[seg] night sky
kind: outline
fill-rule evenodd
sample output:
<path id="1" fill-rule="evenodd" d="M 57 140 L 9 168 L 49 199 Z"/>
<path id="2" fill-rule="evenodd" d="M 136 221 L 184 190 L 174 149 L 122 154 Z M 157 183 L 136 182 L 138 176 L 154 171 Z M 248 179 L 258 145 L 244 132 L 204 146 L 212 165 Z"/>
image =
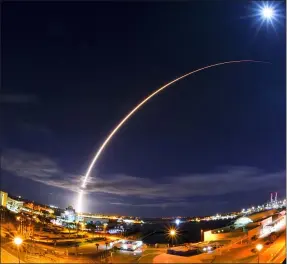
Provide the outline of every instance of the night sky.
<path id="1" fill-rule="evenodd" d="M 109 132 L 136 104 L 160 86 L 188 72 L 210 64 L 231 60 L 250 59 L 268 61 L 272 64 L 246 63 L 226 65 L 200 72 L 177 83 L 154 98 L 123 127 L 110 143 L 99 160 L 87 188 L 84 211 L 141 216 L 205 215 L 236 210 L 267 201 L 271 192 L 277 191 L 279 197 L 285 197 L 285 163 L 286 107 L 285 83 L 286 35 L 285 18 L 280 17 L 274 27 L 263 24 L 260 30 L 251 2 L 237 1 L 191 1 L 179 3 L 171 2 L 127 3 L 4 3 L 2 7 L 2 79 L 1 102 L 1 139 L 2 151 L 1 190 L 43 203 L 64 207 L 75 204 L 79 184 L 95 152 Z M 278 7 L 285 15 L 284 3 Z"/>

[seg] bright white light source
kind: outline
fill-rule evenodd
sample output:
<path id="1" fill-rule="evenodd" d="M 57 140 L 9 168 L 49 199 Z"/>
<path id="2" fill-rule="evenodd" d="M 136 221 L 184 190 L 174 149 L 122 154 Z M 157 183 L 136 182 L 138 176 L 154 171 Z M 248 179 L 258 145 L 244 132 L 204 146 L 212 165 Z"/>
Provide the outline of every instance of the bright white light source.
<path id="1" fill-rule="evenodd" d="M 180 219 L 176 219 L 175 221 L 176 225 L 179 225 L 180 223 Z"/>
<path id="2" fill-rule="evenodd" d="M 23 238 L 17 237 L 14 238 L 14 243 L 18 246 L 22 244 L 23 240 L 21 239 Z"/>
<path id="3" fill-rule="evenodd" d="M 273 15 L 274 15 L 274 11 L 272 7 L 269 7 L 267 6 L 262 9 L 262 14 L 264 18 L 268 19 L 272 19 Z"/>
<path id="4" fill-rule="evenodd" d="M 256 19 L 253 22 L 257 29 L 256 34 L 259 32 L 263 25 L 265 25 L 266 29 L 268 30 L 270 26 L 273 28 L 277 35 L 276 26 L 276 24 L 284 24 L 284 17 L 285 19 L 284 11 L 284 7 L 281 6 L 281 2 L 279 1 L 252 1 L 250 8 L 252 13 L 248 16 Z"/>
<path id="5" fill-rule="evenodd" d="M 176 230 L 175 229 L 171 229 L 170 231 L 170 235 L 173 236 L 177 235 L 176 234 Z"/>
<path id="6" fill-rule="evenodd" d="M 263 246 L 262 244 L 257 244 L 256 247 L 257 250 L 260 251 L 262 250 Z"/>

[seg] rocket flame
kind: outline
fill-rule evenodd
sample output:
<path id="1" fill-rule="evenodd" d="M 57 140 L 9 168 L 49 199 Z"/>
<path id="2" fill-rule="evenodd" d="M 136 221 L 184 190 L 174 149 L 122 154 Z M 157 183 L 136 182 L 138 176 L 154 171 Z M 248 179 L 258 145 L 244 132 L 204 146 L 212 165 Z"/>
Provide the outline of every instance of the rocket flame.
<path id="1" fill-rule="evenodd" d="M 180 77 L 179 77 L 163 86 L 159 88 L 143 100 L 126 115 L 120 122 L 111 132 L 107 137 L 98 150 L 89 166 L 82 183 L 82 188 L 85 188 L 87 181 L 94 166 L 100 155 L 107 145 L 112 138 L 116 133 L 126 122 L 130 117 L 134 114 L 147 102 L 153 97 L 162 91 L 169 86 L 186 77 L 200 71 L 210 68 L 222 65 L 246 62 L 259 63 L 265 63 L 267 62 L 252 60 L 240 60 L 236 61 L 230 61 L 218 63 L 206 66 L 188 73 Z M 83 189 L 79 193 L 78 199 L 77 212 L 81 212 L 82 208 Z"/>

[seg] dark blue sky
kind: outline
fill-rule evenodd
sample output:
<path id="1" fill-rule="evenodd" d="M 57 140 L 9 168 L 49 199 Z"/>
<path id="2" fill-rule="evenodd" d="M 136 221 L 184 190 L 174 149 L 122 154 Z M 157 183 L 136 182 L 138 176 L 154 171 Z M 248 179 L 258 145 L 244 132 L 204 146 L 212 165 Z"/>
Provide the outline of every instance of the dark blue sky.
<path id="1" fill-rule="evenodd" d="M 273 64 L 260 64 L 246 63 L 222 66 L 198 73 L 172 86 L 152 100 L 121 129 L 102 155 L 93 172 L 92 182 L 88 186 L 89 194 L 85 196 L 85 209 L 92 212 L 115 213 L 145 216 L 209 214 L 237 209 L 267 200 L 271 191 L 278 191 L 282 197 L 285 193 L 285 135 L 286 131 L 285 92 L 285 57 L 286 33 L 285 18 L 280 17 L 274 28 L 264 26 L 257 32 L 258 20 L 251 18 L 253 5 L 243 1 L 192 1 L 179 3 L 29 3 L 5 3 L 2 10 L 3 80 L 1 109 L 3 157 L 1 188 L 9 192 L 42 202 L 64 207 L 75 202 L 77 185 L 80 178 L 85 172 L 93 155 L 106 135 L 127 112 L 156 88 L 183 74 L 206 65 L 229 60 L 250 59 L 268 61 Z M 285 14 L 284 3 L 278 8 Z"/>

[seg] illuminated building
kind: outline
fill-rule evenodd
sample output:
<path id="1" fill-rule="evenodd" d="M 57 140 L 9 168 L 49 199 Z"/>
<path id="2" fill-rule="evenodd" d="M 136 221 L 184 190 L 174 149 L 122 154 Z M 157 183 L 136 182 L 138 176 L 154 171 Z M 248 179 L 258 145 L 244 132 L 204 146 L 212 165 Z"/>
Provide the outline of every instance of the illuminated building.
<path id="1" fill-rule="evenodd" d="M 11 211 L 16 213 L 20 212 L 23 207 L 24 203 L 23 201 L 19 201 L 11 198 L 9 196 L 7 199 L 7 209 Z"/>
<path id="2" fill-rule="evenodd" d="M 109 222 L 109 219 L 107 218 L 101 218 L 95 217 L 91 215 L 87 216 L 88 215 L 80 215 L 80 218 L 81 216 L 83 222 L 88 223 L 93 223 L 97 225 L 102 225 Z"/>
<path id="3" fill-rule="evenodd" d="M 265 236 L 269 234 L 273 231 L 282 228 L 285 222 L 285 211 L 279 212 L 273 209 L 259 212 L 252 214 L 243 216 L 238 218 L 232 225 L 221 228 L 208 231 L 204 232 L 204 241 L 209 241 L 230 240 L 239 241 L 244 238 L 249 240 L 255 237 L 261 237 Z"/>
<path id="4" fill-rule="evenodd" d="M 26 208 L 28 208 L 35 212 L 35 211 L 37 212 L 41 212 L 50 214 L 54 214 L 54 210 L 49 208 L 45 206 L 40 205 L 32 203 L 33 202 L 27 202 L 29 203 L 25 203 L 24 206 Z"/>
<path id="5" fill-rule="evenodd" d="M 64 213 L 61 214 L 61 218 L 63 222 L 72 223 L 72 222 L 76 222 L 77 220 L 77 216 L 75 210 L 72 206 L 68 206 L 64 212 Z"/>
<path id="6" fill-rule="evenodd" d="M 53 208 L 55 216 L 60 216 L 66 211 L 64 209 L 58 208 Z"/>
<path id="7" fill-rule="evenodd" d="M 1 206 L 6 207 L 7 207 L 7 205 L 8 193 L 1 191 L 0 192 L 0 197 L 1 201 L 0 199 Z"/>

